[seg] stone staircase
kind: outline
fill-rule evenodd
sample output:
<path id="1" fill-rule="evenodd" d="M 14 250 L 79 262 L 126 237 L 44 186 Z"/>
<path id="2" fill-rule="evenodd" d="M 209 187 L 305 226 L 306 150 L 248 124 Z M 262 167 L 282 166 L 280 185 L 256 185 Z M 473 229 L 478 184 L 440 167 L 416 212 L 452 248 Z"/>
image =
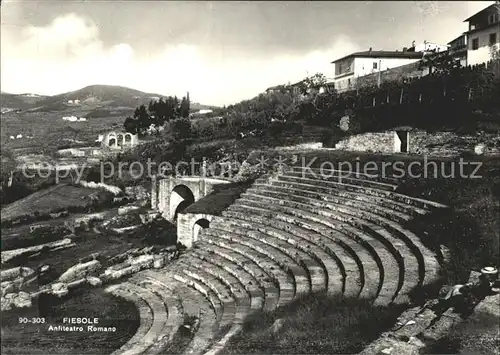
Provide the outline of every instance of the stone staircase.
<path id="1" fill-rule="evenodd" d="M 217 353 L 232 335 L 239 331 L 246 316 L 258 310 L 272 311 L 314 291 L 372 300 L 376 305 L 409 304 L 412 290 L 439 283 L 441 269 L 436 255 L 422 244 L 418 236 L 404 228 L 404 224 L 415 216 L 430 213 L 447 207 L 436 203 L 396 193 L 397 181 L 389 178 L 381 179 L 358 174 L 347 174 L 332 170 L 328 177 L 319 177 L 314 170 L 302 170 L 297 166 L 279 174 L 261 177 L 220 216 L 214 216 L 208 229 L 201 230 L 198 242 L 175 262 L 163 270 L 147 270 L 136 274 L 125 283 L 108 287 L 109 291 L 136 302 L 141 315 L 141 325 L 135 336 L 115 354 L 154 354 L 164 352 L 172 343 L 174 336 L 190 316 L 198 319 L 191 340 L 185 348 L 176 350 L 187 354 Z"/>

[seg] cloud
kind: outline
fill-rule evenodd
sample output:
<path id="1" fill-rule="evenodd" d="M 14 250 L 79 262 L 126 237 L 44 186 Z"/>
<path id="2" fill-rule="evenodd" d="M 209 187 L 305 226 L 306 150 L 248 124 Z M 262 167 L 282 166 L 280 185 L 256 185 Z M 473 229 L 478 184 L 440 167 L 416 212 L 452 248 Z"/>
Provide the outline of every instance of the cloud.
<path id="1" fill-rule="evenodd" d="M 74 13 L 69 13 L 56 18 L 46 26 L 29 26 L 23 29 L 19 39 L 7 30 L 2 30 L 2 68 L 1 85 L 4 92 L 33 92 L 43 94 L 55 94 L 95 84 L 121 85 L 149 92 L 170 95 L 182 95 L 188 90 L 194 101 L 219 105 L 232 103 L 255 96 L 269 86 L 303 79 L 307 73 L 323 72 L 327 77 L 332 77 L 332 66 L 329 62 L 338 57 L 358 49 L 346 36 L 339 36 L 327 49 L 294 55 L 265 56 L 258 58 L 248 58 L 223 50 L 219 52 L 187 43 L 176 45 L 169 45 L 147 54 L 135 52 L 132 44 L 118 43 L 106 47 L 101 40 L 97 24 Z"/>

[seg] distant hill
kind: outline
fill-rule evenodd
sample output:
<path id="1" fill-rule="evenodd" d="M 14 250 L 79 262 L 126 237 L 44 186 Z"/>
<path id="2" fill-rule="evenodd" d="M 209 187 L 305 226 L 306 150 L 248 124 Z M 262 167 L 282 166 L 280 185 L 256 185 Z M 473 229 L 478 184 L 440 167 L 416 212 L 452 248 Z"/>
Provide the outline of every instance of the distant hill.
<path id="1" fill-rule="evenodd" d="M 33 107 L 36 103 L 48 98 L 48 96 L 33 94 L 13 94 L 1 92 L 0 95 L 0 107 L 4 108 L 19 109 L 24 110 Z"/>
<path id="2" fill-rule="evenodd" d="M 126 87 L 106 85 L 91 85 L 81 89 L 52 96 L 45 96 L 33 94 L 17 94 L 1 93 L 1 103 L 2 111 L 7 109 L 34 112 L 48 112 L 55 111 L 61 113 L 65 111 L 72 112 L 79 111 L 84 115 L 90 117 L 100 117 L 127 114 L 130 114 L 138 106 L 142 104 L 147 104 L 150 100 L 165 97 L 165 95 L 144 92 Z M 209 109 L 214 107 L 191 102 L 191 107 L 192 111 L 197 111 L 201 109 Z"/>

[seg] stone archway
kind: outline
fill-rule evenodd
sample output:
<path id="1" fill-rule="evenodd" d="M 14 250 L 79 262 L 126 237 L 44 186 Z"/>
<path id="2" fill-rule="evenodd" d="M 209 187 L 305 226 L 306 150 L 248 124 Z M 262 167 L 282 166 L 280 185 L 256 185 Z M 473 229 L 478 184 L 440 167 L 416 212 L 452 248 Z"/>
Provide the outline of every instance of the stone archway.
<path id="1" fill-rule="evenodd" d="M 108 147 L 117 147 L 118 145 L 118 137 L 116 133 L 117 132 L 109 132 L 106 137 L 106 138 L 105 142 Z"/>
<path id="2" fill-rule="evenodd" d="M 176 221 L 178 213 L 182 211 L 190 205 L 195 202 L 194 195 L 190 188 L 185 185 L 178 185 L 173 188 L 171 193 L 170 200 L 170 207 L 169 205 L 170 212 L 170 216 L 173 216 L 173 220 Z"/>
<path id="3" fill-rule="evenodd" d="M 132 134 L 130 133 L 125 133 L 124 136 L 124 142 L 123 140 L 124 145 L 131 145 L 132 143 Z"/>
<path id="4" fill-rule="evenodd" d="M 199 218 L 194 224 L 192 230 L 192 238 L 193 242 L 198 240 L 198 237 L 201 230 L 204 229 L 209 228 L 210 224 L 210 221 L 206 218 Z"/>
<path id="5" fill-rule="evenodd" d="M 123 134 L 119 133 L 117 135 L 117 145 L 119 146 L 123 146 L 125 141 L 125 138 Z"/>

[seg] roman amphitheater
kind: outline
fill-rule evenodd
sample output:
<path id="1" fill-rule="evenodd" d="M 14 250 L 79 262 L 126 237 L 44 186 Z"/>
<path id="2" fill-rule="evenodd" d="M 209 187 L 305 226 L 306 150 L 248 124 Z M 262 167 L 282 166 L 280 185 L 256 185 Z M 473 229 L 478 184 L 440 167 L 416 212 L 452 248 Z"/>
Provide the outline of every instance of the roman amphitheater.
<path id="1" fill-rule="evenodd" d="M 184 353 L 195 354 L 217 354 L 233 335 L 239 332 L 246 317 L 257 311 L 272 311 L 310 293 L 316 292 L 370 300 L 376 305 L 409 304 L 416 290 L 426 291 L 439 287 L 441 280 L 440 256 L 425 247 L 417 235 L 405 227 L 415 216 L 437 213 L 448 208 L 441 204 L 396 193 L 399 180 L 331 170 L 328 178 L 299 167 L 290 167 L 284 171 L 260 176 L 235 202 L 216 215 L 193 213 L 189 219 L 189 208 L 179 212 L 177 206 L 192 203 L 204 195 L 178 180 L 158 185 L 168 190 L 161 192 L 153 184 L 152 205 L 168 218 L 189 221 L 178 238 L 190 247 L 176 260 L 162 269 L 143 270 L 133 275 L 125 282 L 106 287 L 107 291 L 134 302 L 140 311 L 141 323 L 135 335 L 114 354 L 156 354 L 166 349 L 188 316 L 197 319 L 191 330 L 194 334 Z M 164 199 L 170 192 L 172 198 L 158 205 L 157 198 Z M 415 335 L 425 331 L 425 327 L 415 329 Z"/>

